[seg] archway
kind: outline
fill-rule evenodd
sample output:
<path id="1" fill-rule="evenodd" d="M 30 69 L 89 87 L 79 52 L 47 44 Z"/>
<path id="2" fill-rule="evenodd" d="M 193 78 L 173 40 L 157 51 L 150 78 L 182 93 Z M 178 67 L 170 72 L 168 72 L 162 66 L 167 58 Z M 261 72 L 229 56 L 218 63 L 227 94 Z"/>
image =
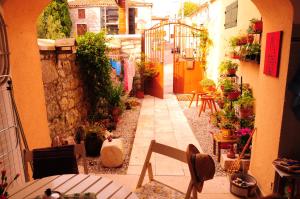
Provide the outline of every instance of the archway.
<path id="1" fill-rule="evenodd" d="M 266 194 L 271 192 L 274 180 L 274 172 L 271 163 L 277 156 L 279 147 L 284 109 L 284 97 L 286 93 L 286 87 L 288 71 L 293 20 L 298 23 L 299 23 L 299 14 L 293 19 L 293 5 L 295 9 L 299 7 L 299 1 L 295 0 L 283 0 L 279 1 L 269 0 L 252 0 L 260 11 L 264 21 L 264 32 L 262 40 L 262 54 L 264 54 L 266 33 L 283 29 L 284 33 L 282 44 L 280 71 L 279 78 L 273 78 L 263 75 L 263 70 L 264 56 L 257 74 L 255 74 L 249 69 L 244 71 L 250 71 L 248 76 L 256 77 L 257 85 L 256 89 L 259 97 L 257 99 L 257 123 L 258 131 L 254 138 L 253 149 L 254 154 L 252 158 L 250 171 L 257 179 L 262 192 Z M 49 146 L 50 142 L 47 124 L 45 105 L 42 83 L 39 56 L 36 40 L 35 22 L 42 9 L 51 1 L 49 0 L 28 0 L 25 5 L 16 0 L 5 0 L 1 2 L 1 11 L 8 26 L 7 28 L 11 55 L 11 73 L 14 78 L 16 98 L 25 131 L 31 139 L 28 144 L 32 147 L 36 147 Z"/>

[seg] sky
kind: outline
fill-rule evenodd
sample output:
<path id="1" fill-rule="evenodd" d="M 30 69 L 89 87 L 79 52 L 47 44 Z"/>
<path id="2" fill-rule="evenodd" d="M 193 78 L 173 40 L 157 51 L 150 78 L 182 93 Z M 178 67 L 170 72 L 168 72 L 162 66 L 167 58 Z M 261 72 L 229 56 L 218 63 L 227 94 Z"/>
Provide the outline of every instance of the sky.
<path id="1" fill-rule="evenodd" d="M 153 3 L 153 7 L 152 12 L 154 16 L 169 16 L 173 17 L 176 15 L 178 15 L 178 12 L 181 6 L 181 3 L 185 1 L 190 1 L 197 2 L 197 3 L 202 1 L 204 0 L 146 0 L 146 2 L 151 2 Z"/>

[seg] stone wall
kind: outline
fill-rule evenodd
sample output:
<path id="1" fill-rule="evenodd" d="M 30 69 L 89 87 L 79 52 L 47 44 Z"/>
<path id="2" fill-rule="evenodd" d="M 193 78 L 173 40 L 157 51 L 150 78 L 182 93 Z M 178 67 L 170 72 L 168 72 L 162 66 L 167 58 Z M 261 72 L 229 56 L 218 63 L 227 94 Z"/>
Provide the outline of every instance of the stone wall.
<path id="1" fill-rule="evenodd" d="M 87 118 L 87 104 L 84 96 L 83 85 L 80 77 L 79 68 L 76 64 L 76 55 L 72 47 L 61 47 L 43 48 L 40 47 L 40 52 L 42 67 L 42 74 L 45 96 L 47 112 L 48 124 L 52 139 L 54 135 L 59 135 L 64 138 L 74 133 L 75 129 Z"/>
<path id="2" fill-rule="evenodd" d="M 108 38 L 111 38 L 110 43 L 113 43 L 114 48 L 119 47 L 121 52 L 122 53 L 126 53 L 129 57 L 130 55 L 136 58 L 140 57 L 141 53 L 141 35 L 135 34 L 137 35 L 109 35 Z M 110 46 L 109 43 L 108 46 Z"/>

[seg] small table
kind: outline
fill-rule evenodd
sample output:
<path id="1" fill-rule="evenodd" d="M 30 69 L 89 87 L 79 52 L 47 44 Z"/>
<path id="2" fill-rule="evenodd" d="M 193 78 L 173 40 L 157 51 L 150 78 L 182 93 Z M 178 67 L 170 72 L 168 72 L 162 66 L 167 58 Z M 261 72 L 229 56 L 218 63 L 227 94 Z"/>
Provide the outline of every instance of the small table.
<path id="1" fill-rule="evenodd" d="M 225 139 L 221 133 L 215 133 L 211 134 L 213 135 L 213 154 L 216 155 L 216 148 L 217 146 L 218 154 L 218 162 L 220 162 L 221 151 L 222 145 L 227 144 L 234 144 L 238 142 L 238 138 L 226 139 Z"/>
<path id="2" fill-rule="evenodd" d="M 77 174 L 67 174 L 63 175 L 59 175 L 47 177 L 39 179 L 26 183 L 21 186 L 13 188 L 9 191 L 9 198 L 12 199 L 35 198 L 35 197 L 43 195 L 45 190 L 49 188 L 54 191 L 57 191 L 64 194 L 85 193 L 89 192 L 92 193 L 96 193 L 98 199 L 111 198 L 120 199 L 124 198 L 135 199 L 139 198 L 135 194 L 124 186 L 106 177 L 97 176 L 93 175 Z"/>

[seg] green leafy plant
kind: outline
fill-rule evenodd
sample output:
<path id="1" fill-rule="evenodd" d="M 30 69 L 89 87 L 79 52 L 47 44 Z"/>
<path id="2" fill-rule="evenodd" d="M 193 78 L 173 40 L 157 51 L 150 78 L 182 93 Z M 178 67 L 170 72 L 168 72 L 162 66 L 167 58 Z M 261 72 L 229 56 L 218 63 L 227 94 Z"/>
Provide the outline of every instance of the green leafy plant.
<path id="1" fill-rule="evenodd" d="M 235 83 L 230 80 L 228 80 L 226 79 L 223 83 L 223 87 L 224 87 L 223 91 L 225 92 L 229 92 L 238 90 L 239 88 L 239 86 Z"/>
<path id="2" fill-rule="evenodd" d="M 250 107 L 252 108 L 254 104 L 255 99 L 251 96 L 247 95 L 242 95 L 235 103 L 236 106 L 246 108 Z"/>
<path id="3" fill-rule="evenodd" d="M 210 79 L 206 78 L 207 79 L 204 79 L 200 81 L 200 85 L 203 87 L 211 87 L 211 86 L 215 87 L 216 85 L 214 81 Z"/>
<path id="4" fill-rule="evenodd" d="M 191 2 L 189 1 L 185 1 L 187 2 L 184 2 L 183 8 L 184 16 L 187 17 L 192 15 L 198 11 L 200 7 L 199 6 L 197 3 Z M 182 8 L 180 8 L 179 13 L 180 16 L 182 13 Z"/>
<path id="5" fill-rule="evenodd" d="M 223 73 L 227 73 L 227 71 L 233 69 L 233 70 L 237 70 L 238 68 L 238 63 L 236 63 L 231 60 L 224 60 L 224 62 L 223 60 L 219 66 L 219 69 L 220 73 L 225 74 Z"/>
<path id="6" fill-rule="evenodd" d="M 71 32 L 72 24 L 68 8 L 68 4 L 67 0 L 52 0 L 48 6 L 47 6 L 39 17 L 37 23 L 37 28 L 38 38 L 53 39 L 57 39 L 69 37 Z"/>
<path id="7" fill-rule="evenodd" d="M 120 83 L 119 85 L 113 86 L 110 92 L 109 100 L 109 104 L 112 108 L 115 107 L 120 107 L 121 105 L 122 100 L 121 99 L 122 94 L 124 90 L 122 85 Z"/>
<path id="8" fill-rule="evenodd" d="M 97 115 L 97 105 L 100 98 L 104 98 L 108 103 L 112 86 L 111 75 L 111 66 L 108 57 L 105 55 L 108 50 L 106 43 L 106 38 L 104 32 L 97 33 L 93 33 L 87 32 L 86 34 L 77 38 L 78 47 L 77 50 L 77 60 L 79 61 L 81 74 L 84 82 L 84 87 L 86 95 L 90 104 L 89 115 L 93 116 Z"/>

